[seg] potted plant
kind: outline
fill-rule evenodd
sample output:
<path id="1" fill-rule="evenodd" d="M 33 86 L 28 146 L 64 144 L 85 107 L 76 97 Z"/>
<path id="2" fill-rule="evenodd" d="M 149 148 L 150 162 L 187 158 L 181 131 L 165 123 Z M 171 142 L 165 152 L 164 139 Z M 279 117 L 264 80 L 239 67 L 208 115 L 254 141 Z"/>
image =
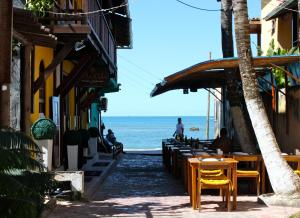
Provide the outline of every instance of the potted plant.
<path id="1" fill-rule="evenodd" d="M 39 146 L 42 153 L 41 158 L 43 163 L 46 168 L 50 171 L 52 170 L 52 163 L 53 143 L 53 138 L 55 137 L 56 133 L 56 126 L 54 122 L 50 119 L 44 118 L 40 118 L 32 125 L 31 130 L 32 135 L 36 142 Z"/>
<path id="2" fill-rule="evenodd" d="M 78 170 L 78 154 L 79 146 L 81 143 L 81 135 L 79 131 L 73 130 L 67 130 L 64 135 L 64 143 L 67 149 L 68 170 Z"/>
<path id="3" fill-rule="evenodd" d="M 99 130 L 97 127 L 91 127 L 88 129 L 90 136 L 88 143 L 91 157 L 92 155 L 93 157 L 96 153 L 97 155 L 97 139 L 100 135 Z"/>

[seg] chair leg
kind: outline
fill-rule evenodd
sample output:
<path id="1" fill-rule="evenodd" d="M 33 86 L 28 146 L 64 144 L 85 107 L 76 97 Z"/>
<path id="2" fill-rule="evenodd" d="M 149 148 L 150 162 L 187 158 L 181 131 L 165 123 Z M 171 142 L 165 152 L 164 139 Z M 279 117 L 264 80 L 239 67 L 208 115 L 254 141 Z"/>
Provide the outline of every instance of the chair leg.
<path id="1" fill-rule="evenodd" d="M 231 210 L 230 199 L 231 193 L 229 185 L 226 191 L 226 198 L 227 210 L 230 211 Z"/>
<path id="2" fill-rule="evenodd" d="M 225 194 L 222 188 L 220 190 L 220 195 L 222 198 L 222 202 L 226 201 L 225 200 Z"/>
<path id="3" fill-rule="evenodd" d="M 259 177 L 256 178 L 257 192 L 257 196 L 261 195 L 260 194 L 260 181 Z"/>
<path id="4" fill-rule="evenodd" d="M 199 187 L 198 185 L 199 190 L 198 188 L 199 192 L 198 199 L 198 203 L 199 213 L 201 210 L 201 182 L 199 182 Z"/>

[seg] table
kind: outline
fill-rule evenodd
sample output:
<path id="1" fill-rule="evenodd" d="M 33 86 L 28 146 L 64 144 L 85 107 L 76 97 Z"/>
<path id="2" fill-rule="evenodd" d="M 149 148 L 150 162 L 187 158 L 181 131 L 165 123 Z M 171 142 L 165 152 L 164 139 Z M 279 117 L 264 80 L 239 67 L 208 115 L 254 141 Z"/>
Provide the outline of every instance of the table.
<path id="1" fill-rule="evenodd" d="M 226 164 L 231 171 L 231 177 L 233 192 L 233 209 L 236 209 L 237 205 L 237 178 L 236 174 L 237 166 L 238 161 L 235 160 L 231 158 L 222 158 L 222 161 L 203 161 L 198 158 L 189 158 L 188 161 L 190 167 L 188 172 L 189 188 L 188 188 L 190 196 L 190 201 L 192 205 L 193 209 L 197 209 L 197 197 L 198 199 L 197 192 L 198 194 L 197 187 L 197 176 L 196 178 L 198 168 L 205 169 L 220 169 L 220 165 L 224 166 L 224 162 Z"/>

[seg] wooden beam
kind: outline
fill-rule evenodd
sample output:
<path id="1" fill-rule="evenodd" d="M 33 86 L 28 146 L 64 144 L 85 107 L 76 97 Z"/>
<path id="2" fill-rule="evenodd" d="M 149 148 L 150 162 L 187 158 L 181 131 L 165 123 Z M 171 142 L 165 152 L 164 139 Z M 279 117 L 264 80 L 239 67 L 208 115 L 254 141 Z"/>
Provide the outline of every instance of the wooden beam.
<path id="1" fill-rule="evenodd" d="M 101 88 L 105 87 L 105 86 L 107 82 L 108 81 L 93 81 L 95 82 L 91 81 L 79 81 L 78 84 L 79 87 L 84 88 L 84 87 L 91 88 Z"/>
<path id="2" fill-rule="evenodd" d="M 85 22 L 87 18 L 85 15 L 62 15 L 58 17 L 42 17 L 38 18 L 39 20 L 39 21 L 43 22 L 48 21 L 46 22 L 53 21 L 78 21 Z"/>
<path id="3" fill-rule="evenodd" d="M 37 78 L 39 79 L 36 79 L 32 85 L 32 95 L 36 95 L 35 94 L 40 88 L 44 83 L 45 79 L 43 78 L 45 77 L 43 73 L 42 74 L 42 75 Z"/>
<path id="4" fill-rule="evenodd" d="M 42 34 L 49 34 L 45 32 L 45 27 L 39 24 L 35 23 L 14 23 L 13 26 L 14 30 L 26 32 L 28 32 Z"/>
<path id="5" fill-rule="evenodd" d="M 31 89 L 31 54 L 32 48 L 33 48 L 31 44 L 29 44 L 22 48 L 22 53 L 21 60 L 23 60 L 22 63 L 21 86 L 21 130 L 28 135 L 30 135 L 31 121 L 30 123 L 31 109 L 31 94 L 32 96 Z"/>
<path id="6" fill-rule="evenodd" d="M 93 92 L 88 94 L 88 95 L 84 100 L 81 106 L 82 109 L 89 107 L 94 100 L 98 97 L 99 97 L 99 93 L 98 92 L 99 90 L 98 89 Z"/>
<path id="7" fill-rule="evenodd" d="M 10 83 L 11 62 L 12 50 L 12 25 L 13 21 L 12 10 L 12 0 L 8 0 L 4 1 L 0 1 L 0 27 L 1 25 L 0 38 L 1 41 L 0 46 L 0 55 L 1 53 L 0 60 L 0 84 Z"/>
<path id="8" fill-rule="evenodd" d="M 52 61 L 47 67 L 44 71 L 42 75 L 34 82 L 33 87 L 33 95 L 37 92 L 48 78 L 49 78 L 56 68 L 65 58 L 72 50 L 74 48 L 75 42 L 71 42 L 64 45 L 63 47 L 57 54 Z"/>
<path id="9" fill-rule="evenodd" d="M 300 79 L 295 76 L 291 73 L 285 69 L 272 63 L 270 65 L 276 68 L 282 70 L 286 75 L 287 73 L 287 76 L 291 77 L 293 79 L 298 83 L 300 83 Z"/>
<path id="10" fill-rule="evenodd" d="M 44 72 L 45 74 L 45 81 L 51 75 L 56 68 L 67 56 L 73 49 L 75 44 L 75 42 L 71 42 L 66 44 L 65 44 L 61 50 L 57 53 L 52 61 L 46 68 Z"/>
<path id="11" fill-rule="evenodd" d="M 0 106 L 0 125 L 8 127 L 10 126 L 10 88 L 9 86 L 11 78 L 12 46 L 12 38 L 13 8 L 13 4 L 12 0 L 5 0 L 7 1 L 0 0 L 0 28 L 1 26 L 0 37 L 1 42 L 0 45 Z"/>
<path id="12" fill-rule="evenodd" d="M 91 27 L 90 29 L 89 25 L 75 24 L 70 24 L 66 25 L 55 25 L 52 29 L 53 33 L 64 34 L 83 34 L 90 34 L 91 32 Z"/>
<path id="13" fill-rule="evenodd" d="M 56 96 L 61 95 L 59 96 L 64 97 L 71 89 L 75 84 L 84 74 L 94 63 L 96 59 L 94 54 L 87 54 L 83 56 L 82 56 L 78 63 L 74 66 L 72 71 L 71 72 L 67 77 L 67 78 L 62 81 L 59 87 L 55 90 L 55 94 Z"/>
<path id="14" fill-rule="evenodd" d="M 19 33 L 23 35 L 26 39 L 32 43 L 32 44 L 37 45 L 48 47 L 55 48 L 57 43 L 55 36 L 50 34 L 48 35 L 44 34 L 40 34 L 27 32 L 20 31 Z"/>
<path id="15" fill-rule="evenodd" d="M 78 101 L 80 101 L 80 100 L 86 92 L 88 89 L 87 87 L 83 87 L 85 88 L 80 88 L 80 90 L 77 97 L 78 97 Z"/>
<path id="16" fill-rule="evenodd" d="M 13 37 L 23 44 L 25 46 L 29 44 L 30 42 L 21 34 L 15 30 L 13 30 Z"/>

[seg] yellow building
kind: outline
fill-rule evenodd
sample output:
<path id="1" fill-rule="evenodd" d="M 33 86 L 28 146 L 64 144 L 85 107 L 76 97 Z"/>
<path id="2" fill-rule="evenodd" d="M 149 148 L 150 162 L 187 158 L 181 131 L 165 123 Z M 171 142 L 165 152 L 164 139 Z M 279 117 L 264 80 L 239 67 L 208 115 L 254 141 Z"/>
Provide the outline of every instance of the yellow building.
<path id="1" fill-rule="evenodd" d="M 282 66 L 280 66 L 286 70 L 281 71 L 285 77 L 287 82 L 286 81 L 285 87 L 277 88 L 272 88 L 272 96 L 265 93 L 263 94 L 268 115 L 279 144 L 283 152 L 289 153 L 293 153 L 296 148 L 299 148 L 299 144 L 300 136 L 298 132 L 300 125 L 300 118 L 299 114 L 300 108 L 299 101 L 300 103 L 300 94 L 299 83 L 288 74 L 286 72 L 293 74 L 294 78 L 299 78 L 300 67 L 299 63 L 295 63 Z M 270 43 L 274 42 L 275 50 L 280 49 L 290 50 L 292 47 L 299 46 L 298 41 L 298 25 L 298 13 L 297 0 L 287 0 L 283 1 L 271 0 L 262 0 L 261 11 L 261 47 L 264 55 L 266 55 L 267 51 L 270 47 Z M 273 67 L 273 69 L 279 69 L 278 66 Z"/>
<path id="2" fill-rule="evenodd" d="M 288 50 L 297 45 L 298 33 L 297 21 L 298 17 L 297 8 L 297 0 L 287 0 L 283 2 L 276 0 L 262 0 L 261 18 L 261 23 L 262 43 L 261 45 L 263 53 L 265 55 L 273 39 L 274 41 L 275 48 L 283 48 Z"/>
<path id="3" fill-rule="evenodd" d="M 31 53 L 31 114 L 30 119 L 31 125 L 41 117 L 46 117 L 52 119 L 56 124 L 59 132 L 54 140 L 53 155 L 54 153 L 53 163 L 54 167 L 59 167 L 63 162 L 64 152 L 62 148 L 63 142 L 63 133 L 67 130 L 71 130 L 86 129 L 91 126 L 99 127 L 99 114 L 101 111 L 98 106 L 100 98 L 107 92 L 116 92 L 120 89 L 117 80 L 117 48 L 131 48 L 131 21 L 129 14 L 128 5 L 119 8 L 117 14 L 112 13 L 104 17 L 103 12 L 88 16 L 73 15 L 71 20 L 69 15 L 53 15 L 52 20 L 40 18 L 40 22 L 46 27 L 51 35 L 57 39 L 57 46 L 37 45 L 33 45 Z M 56 10 L 61 13 L 68 11 L 75 13 L 80 12 L 100 11 L 103 8 L 108 8 L 119 6 L 118 1 L 96 1 L 100 4 L 85 4 L 85 1 L 75 0 L 67 4 L 61 0 L 59 6 Z"/>

